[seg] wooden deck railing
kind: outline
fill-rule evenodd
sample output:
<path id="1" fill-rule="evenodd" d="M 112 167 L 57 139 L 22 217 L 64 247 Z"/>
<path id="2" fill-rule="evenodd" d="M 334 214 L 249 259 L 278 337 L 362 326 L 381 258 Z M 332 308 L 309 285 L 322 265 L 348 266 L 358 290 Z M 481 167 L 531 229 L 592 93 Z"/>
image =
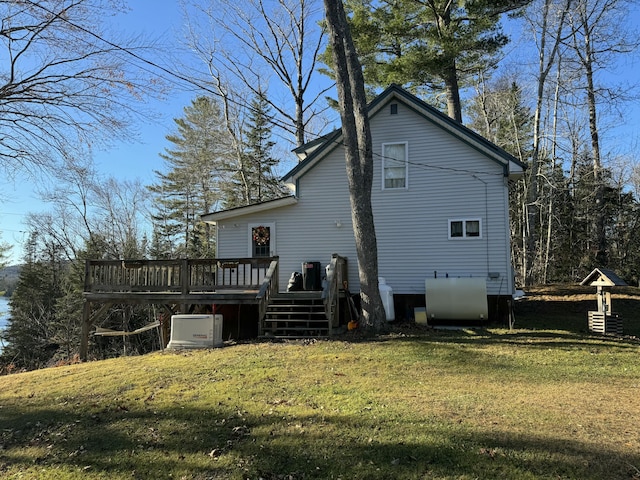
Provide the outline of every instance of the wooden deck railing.
<path id="1" fill-rule="evenodd" d="M 85 268 L 85 292 L 98 293 L 123 292 L 171 292 L 187 294 L 228 290 L 261 290 L 267 276 L 272 270 L 275 261 L 277 274 L 277 257 L 259 258 L 157 260 L 87 260 Z"/>

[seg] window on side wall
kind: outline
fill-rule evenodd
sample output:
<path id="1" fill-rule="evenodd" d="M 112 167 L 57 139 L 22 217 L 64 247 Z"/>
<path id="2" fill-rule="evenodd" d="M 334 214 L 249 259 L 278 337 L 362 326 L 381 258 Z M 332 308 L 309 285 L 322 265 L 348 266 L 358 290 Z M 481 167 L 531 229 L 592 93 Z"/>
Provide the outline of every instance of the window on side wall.
<path id="1" fill-rule="evenodd" d="M 382 155 L 383 189 L 406 189 L 408 185 L 408 145 L 405 141 L 401 143 L 388 143 L 382 144 Z"/>
<path id="2" fill-rule="evenodd" d="M 469 239 L 482 238 L 481 219 L 453 219 L 449 221 L 449 239 Z"/>

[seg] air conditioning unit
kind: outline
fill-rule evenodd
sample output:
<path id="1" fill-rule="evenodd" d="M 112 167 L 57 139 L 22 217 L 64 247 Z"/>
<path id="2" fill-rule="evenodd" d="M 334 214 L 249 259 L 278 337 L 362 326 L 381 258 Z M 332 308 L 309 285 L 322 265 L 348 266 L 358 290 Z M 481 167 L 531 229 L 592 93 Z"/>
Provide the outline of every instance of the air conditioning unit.
<path id="1" fill-rule="evenodd" d="M 214 315 L 196 314 L 182 314 L 171 316 L 171 331 L 170 340 L 167 346 L 170 349 L 184 349 L 207 348 L 221 347 L 223 345 L 222 336 L 223 316 L 218 314 Z"/>

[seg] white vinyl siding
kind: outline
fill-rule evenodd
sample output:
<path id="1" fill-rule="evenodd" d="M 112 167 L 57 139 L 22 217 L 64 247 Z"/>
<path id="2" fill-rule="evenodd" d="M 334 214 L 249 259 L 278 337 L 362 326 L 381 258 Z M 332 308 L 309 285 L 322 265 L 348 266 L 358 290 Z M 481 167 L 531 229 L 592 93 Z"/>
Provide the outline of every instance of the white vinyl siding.
<path id="1" fill-rule="evenodd" d="M 383 178 L 382 189 L 406 189 L 408 186 L 408 145 L 405 141 L 400 143 L 386 143 L 382 145 L 382 164 Z"/>
<path id="2" fill-rule="evenodd" d="M 383 145 L 402 145 L 410 155 L 411 188 L 372 189 L 372 196 L 378 252 L 379 274 L 397 294 L 425 294 L 425 278 L 444 275 L 487 278 L 487 292 L 491 295 L 511 294 L 512 284 L 508 224 L 508 188 L 500 165 L 432 123 L 400 101 L 397 115 L 389 115 L 388 105 L 370 120 L 375 159 L 383 157 Z M 333 252 L 348 258 L 349 289 L 353 292 L 359 291 L 358 268 L 343 148 L 336 146 L 298 180 L 298 203 L 253 214 L 240 216 L 219 222 L 218 235 L 218 257 L 247 256 L 250 226 L 272 223 L 277 226 L 273 240 L 278 245 L 274 255 L 279 255 L 279 289 L 285 290 L 292 272 L 301 272 L 301 263 L 309 261 L 320 261 L 323 267 L 328 264 Z M 480 236 L 468 241 L 450 241 L 447 231 L 451 219 L 473 220 L 480 219 Z M 374 161 L 374 185 L 384 185 L 383 162 Z M 500 272 L 500 278 L 488 278 L 488 272 Z"/>

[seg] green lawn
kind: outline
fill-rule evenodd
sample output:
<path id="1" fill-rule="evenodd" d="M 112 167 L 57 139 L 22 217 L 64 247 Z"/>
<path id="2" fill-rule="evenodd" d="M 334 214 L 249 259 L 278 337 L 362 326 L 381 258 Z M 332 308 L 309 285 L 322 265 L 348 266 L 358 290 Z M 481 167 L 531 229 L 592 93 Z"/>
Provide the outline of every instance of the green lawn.
<path id="1" fill-rule="evenodd" d="M 640 343 L 634 338 L 597 337 L 566 329 L 536 329 L 535 309 L 522 308 L 517 322 L 528 327 L 512 331 L 493 329 L 450 331 L 404 328 L 374 339 L 345 336 L 331 341 L 236 344 L 209 351 L 169 352 L 61 367 L 0 377 L 0 478 L 37 479 L 223 479 L 640 479 Z"/>

